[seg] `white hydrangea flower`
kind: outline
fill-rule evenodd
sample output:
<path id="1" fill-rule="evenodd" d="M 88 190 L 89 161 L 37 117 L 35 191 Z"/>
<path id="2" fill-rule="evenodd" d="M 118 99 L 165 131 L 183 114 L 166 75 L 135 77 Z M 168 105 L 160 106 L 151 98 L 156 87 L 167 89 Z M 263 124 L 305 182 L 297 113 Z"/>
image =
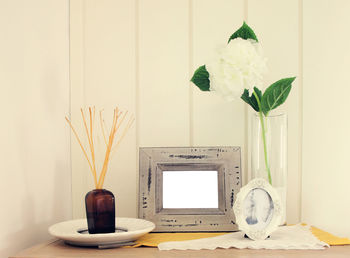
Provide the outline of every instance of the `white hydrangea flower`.
<path id="1" fill-rule="evenodd" d="M 218 50 L 218 53 L 212 61 L 206 64 L 206 68 L 209 74 L 210 86 L 210 91 L 213 91 L 230 101 L 241 96 L 245 88 L 249 89 L 251 93 L 254 86 L 261 88 L 262 84 L 263 75 L 266 71 L 266 60 L 262 54 L 261 48 L 259 43 L 251 39 L 245 40 L 241 38 L 237 38 L 232 40 L 224 47 Z"/>

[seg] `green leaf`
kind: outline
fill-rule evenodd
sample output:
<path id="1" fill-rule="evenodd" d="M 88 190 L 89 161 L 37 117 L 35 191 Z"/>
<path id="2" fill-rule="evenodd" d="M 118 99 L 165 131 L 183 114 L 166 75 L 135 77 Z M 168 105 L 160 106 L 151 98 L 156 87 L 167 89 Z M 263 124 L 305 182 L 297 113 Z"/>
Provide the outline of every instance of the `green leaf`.
<path id="1" fill-rule="evenodd" d="M 195 72 L 191 80 L 200 90 L 205 91 L 210 91 L 210 87 L 209 74 L 207 70 L 206 69 L 205 65 L 201 66 L 195 71 Z"/>
<path id="2" fill-rule="evenodd" d="M 245 89 L 241 97 L 241 99 L 245 101 L 247 103 L 257 112 L 261 111 L 260 110 L 257 100 L 254 94 L 253 93 L 250 97 L 249 92 L 249 90 L 247 89 Z M 260 90 L 258 88 L 254 87 L 254 91 L 257 95 L 259 97 L 259 101 L 261 101 L 262 94 Z"/>
<path id="3" fill-rule="evenodd" d="M 247 39 L 252 39 L 258 42 L 258 40 L 253 30 L 244 22 L 242 26 L 235 32 L 233 33 L 229 39 L 228 43 L 233 39 L 237 38 L 241 38 L 246 40 Z"/>
<path id="4" fill-rule="evenodd" d="M 241 94 L 241 99 L 251 106 L 254 110 L 256 110 L 256 106 L 255 108 L 251 101 L 249 94 L 249 90 L 248 89 L 244 89 L 244 91 L 242 95 Z"/>
<path id="5" fill-rule="evenodd" d="M 261 102 L 262 94 L 262 92 L 256 87 L 254 87 L 254 92 L 258 95 L 259 99 L 260 103 Z M 254 99 L 256 101 L 257 101 L 255 97 Z"/>
<path id="6" fill-rule="evenodd" d="M 265 91 L 262 97 L 261 104 L 263 113 L 264 113 L 266 117 L 270 111 L 276 108 L 285 102 L 290 92 L 292 84 L 296 77 L 293 77 L 289 78 L 285 78 L 278 81 L 269 86 Z"/>

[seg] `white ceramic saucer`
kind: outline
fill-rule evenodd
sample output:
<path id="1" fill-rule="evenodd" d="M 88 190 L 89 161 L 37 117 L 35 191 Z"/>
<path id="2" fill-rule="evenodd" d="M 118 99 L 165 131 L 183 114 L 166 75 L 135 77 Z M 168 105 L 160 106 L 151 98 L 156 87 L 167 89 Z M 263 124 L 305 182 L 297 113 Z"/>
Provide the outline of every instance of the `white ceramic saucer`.
<path id="1" fill-rule="evenodd" d="M 155 224 L 151 222 L 142 219 L 130 218 L 124 218 L 116 217 L 116 233 L 94 234 L 87 234 L 87 220 L 85 219 L 72 220 L 59 223 L 52 225 L 48 230 L 50 234 L 56 237 L 65 241 L 66 243 L 79 246 L 96 246 L 100 248 L 109 248 L 132 244 L 135 240 L 139 238 L 143 235 L 151 231 L 155 228 Z"/>

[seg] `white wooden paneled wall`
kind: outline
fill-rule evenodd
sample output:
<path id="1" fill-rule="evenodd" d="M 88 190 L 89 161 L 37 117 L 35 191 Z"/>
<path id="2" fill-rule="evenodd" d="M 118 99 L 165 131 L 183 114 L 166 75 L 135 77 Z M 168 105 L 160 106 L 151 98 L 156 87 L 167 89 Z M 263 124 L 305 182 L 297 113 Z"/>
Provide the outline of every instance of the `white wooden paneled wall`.
<path id="1" fill-rule="evenodd" d="M 350 60 L 350 33 L 349 29 L 350 19 L 350 1 L 340 0 L 329 1 L 325 0 L 304 1 L 303 8 L 303 42 L 304 84 L 303 97 L 303 157 L 302 178 L 303 182 L 302 193 L 302 217 L 305 222 L 312 223 L 335 234 L 350 237 L 350 203 L 349 199 L 350 193 L 349 183 L 350 179 L 349 156 L 350 136 L 349 102 L 350 90 L 349 76 Z"/>
<path id="2" fill-rule="evenodd" d="M 226 44 L 230 35 L 246 20 L 255 30 L 268 58 L 270 71 L 265 83 L 271 83 L 283 77 L 300 76 L 300 34 L 299 13 L 300 5 L 298 1 L 258 0 L 175 0 L 71 0 L 71 107 L 73 123 L 77 125 L 81 124 L 79 108 L 91 105 L 108 110 L 117 104 L 136 115 L 136 124 L 123 142 L 113 160 L 107 175 L 105 187 L 115 193 L 117 200 L 117 216 L 137 216 L 138 160 L 138 146 L 241 146 L 244 182 L 248 180 L 249 160 L 248 153 L 250 112 L 241 99 L 230 103 L 212 94 L 200 91 L 189 82 L 194 70 L 207 61 L 211 53 L 219 44 Z M 301 123 L 300 80 L 297 80 L 284 108 L 289 114 L 289 139 L 288 222 L 293 223 L 300 221 Z M 92 177 L 79 147 L 72 137 L 73 201 L 73 217 L 84 217 L 83 199 L 86 192 L 93 188 Z"/>

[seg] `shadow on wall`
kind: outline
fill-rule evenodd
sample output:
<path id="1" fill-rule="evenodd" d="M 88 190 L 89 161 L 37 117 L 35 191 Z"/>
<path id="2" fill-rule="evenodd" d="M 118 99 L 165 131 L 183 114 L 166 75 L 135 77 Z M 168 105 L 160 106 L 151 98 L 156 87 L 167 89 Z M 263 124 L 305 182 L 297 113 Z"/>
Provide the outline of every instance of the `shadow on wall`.
<path id="1" fill-rule="evenodd" d="M 20 211 L 20 218 L 17 223 L 23 226 L 21 229 L 15 232 L 7 234 L 5 242 L 1 244 L 5 247 L 0 250 L 0 257 L 8 257 L 9 255 L 13 255 L 19 251 L 46 240 L 52 238 L 48 233 L 48 227 L 54 224 L 69 218 L 67 218 L 66 207 L 71 207 L 71 199 L 65 200 L 62 198 L 62 190 L 60 186 L 57 182 L 62 182 L 68 173 L 64 173 L 67 168 L 62 164 L 64 163 L 57 162 L 55 167 L 53 184 L 54 186 L 52 193 L 41 193 L 53 197 L 52 203 L 47 203 L 47 206 L 40 211 L 35 210 L 35 200 L 29 189 L 28 184 L 29 182 L 25 180 L 26 184 L 25 190 L 23 195 L 24 197 L 20 203 L 21 208 Z M 50 209 L 51 211 L 44 217 L 38 217 L 38 214 L 45 214 L 45 210 Z M 23 178 L 27 179 L 25 175 Z"/>
<path id="2" fill-rule="evenodd" d="M 44 136 L 40 139 L 32 139 L 31 135 L 23 128 L 28 128 L 28 122 L 22 121 L 18 124 L 14 134 L 18 140 L 15 144 L 17 150 L 12 158 L 17 161 L 17 167 L 11 173 L 10 184 L 12 185 L 13 193 L 6 197 L 5 208 L 2 212 L 3 222 L 8 223 L 4 227 L 2 233 L 2 241 L 0 249 L 0 257 L 7 257 L 16 253 L 21 250 L 51 238 L 47 230 L 49 226 L 56 223 L 70 218 L 71 203 L 70 180 L 70 169 L 66 155 L 62 155 L 62 146 L 55 147 L 59 140 L 55 134 L 55 130 L 52 130 L 52 135 Z M 48 144 L 42 144 L 48 140 L 47 137 L 54 139 Z M 21 115 L 25 116 L 26 112 Z M 8 202 L 12 200 L 12 204 Z"/>
<path id="3" fill-rule="evenodd" d="M 36 241 L 39 234 L 38 229 L 45 227 L 45 223 L 43 222 L 39 223 L 35 223 L 35 216 L 33 208 L 33 198 L 28 194 L 25 199 L 21 200 L 21 219 L 20 224 L 23 225 L 22 229 L 12 233 L 6 235 L 6 239 L 4 244 L 5 248 L 0 251 L 0 257 L 7 257 L 8 255 L 12 255 L 18 252 L 18 248 L 21 247 L 25 248 L 29 247 L 32 243 Z"/>
<path id="4" fill-rule="evenodd" d="M 46 85 L 40 89 L 34 88 L 32 95 L 27 95 L 23 98 L 19 109 L 15 116 L 11 135 L 8 142 L 12 144 L 13 151 L 9 160 L 8 167 L 12 167 L 8 188 L 14 191 L 9 196 L 5 196 L 5 209 L 1 211 L 3 217 L 2 222 L 7 223 L 0 234 L 0 258 L 15 254 L 21 250 L 51 238 L 47 230 L 50 225 L 71 218 L 71 176 L 69 162 L 70 158 L 69 147 L 69 135 L 61 132 L 65 128 L 63 107 L 64 111 L 68 105 L 68 98 L 63 94 L 65 86 L 58 91 L 59 87 L 63 82 L 55 83 L 53 88 L 51 79 L 55 77 L 52 71 L 46 71 L 46 75 L 38 85 Z M 11 162 L 16 161 L 15 166 L 11 166 Z"/>

